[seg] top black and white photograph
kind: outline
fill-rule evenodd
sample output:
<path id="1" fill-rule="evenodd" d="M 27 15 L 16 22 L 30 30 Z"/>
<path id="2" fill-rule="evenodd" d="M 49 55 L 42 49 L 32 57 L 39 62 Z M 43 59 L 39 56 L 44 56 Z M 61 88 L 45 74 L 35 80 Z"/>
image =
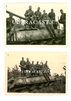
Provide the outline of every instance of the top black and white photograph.
<path id="1" fill-rule="evenodd" d="M 68 36 L 67 29 L 67 4 L 65 3 L 11 3 L 9 4 L 5 4 L 5 39 L 6 45 L 66 45 L 67 43 L 67 34 Z"/>

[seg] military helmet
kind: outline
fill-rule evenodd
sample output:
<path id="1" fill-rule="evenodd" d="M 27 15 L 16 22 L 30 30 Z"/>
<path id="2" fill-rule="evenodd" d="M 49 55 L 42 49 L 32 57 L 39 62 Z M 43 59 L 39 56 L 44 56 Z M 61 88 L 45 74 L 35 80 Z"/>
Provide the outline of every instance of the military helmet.
<path id="1" fill-rule="evenodd" d="M 21 58 L 24 59 L 24 57 Z"/>
<path id="2" fill-rule="evenodd" d="M 9 16 L 13 16 L 13 14 L 11 13 L 9 13 Z"/>
<path id="3" fill-rule="evenodd" d="M 52 8 L 51 11 L 54 11 Z"/>
<path id="4" fill-rule="evenodd" d="M 63 11 L 61 8 L 60 11 Z"/>

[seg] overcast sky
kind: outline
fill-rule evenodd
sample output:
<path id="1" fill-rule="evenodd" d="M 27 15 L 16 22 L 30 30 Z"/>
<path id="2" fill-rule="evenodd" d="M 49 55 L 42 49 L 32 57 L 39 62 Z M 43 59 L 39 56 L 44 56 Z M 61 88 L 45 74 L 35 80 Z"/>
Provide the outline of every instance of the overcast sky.
<path id="1" fill-rule="evenodd" d="M 29 58 L 30 62 L 34 61 L 36 64 L 36 61 L 42 62 L 41 61 L 45 63 L 46 59 L 48 61 L 48 65 L 51 70 L 51 74 L 56 73 L 60 74 L 63 73 L 64 75 L 64 71 L 62 67 L 65 65 L 66 67 L 67 65 L 67 53 L 62 53 L 64 52 L 60 53 L 58 53 L 52 52 L 54 53 L 44 52 L 32 52 L 34 53 L 30 52 L 13 52 L 9 53 L 6 53 L 6 68 L 10 67 L 11 69 L 16 65 L 18 65 L 18 67 L 21 60 L 21 59 L 23 56 L 26 62 L 26 58 Z"/>
<path id="2" fill-rule="evenodd" d="M 46 10 L 47 14 L 52 10 L 50 9 L 54 9 L 54 11 L 56 15 L 56 20 L 58 20 L 58 15 L 60 18 L 60 9 L 63 9 L 66 14 L 67 10 L 67 4 L 65 3 L 24 3 L 26 4 L 22 3 L 17 3 L 19 4 L 13 3 L 14 4 L 10 3 L 12 4 L 6 4 L 5 6 L 5 10 L 7 10 L 19 15 L 23 17 L 24 17 L 24 14 L 26 10 L 28 10 L 29 5 L 33 6 L 32 7 L 32 10 L 35 12 L 39 6 L 40 8 L 41 13 L 43 13 L 43 10 Z M 6 18 L 7 17 L 10 15 L 6 14 Z M 16 19 L 17 19 L 17 18 L 16 17 Z"/>

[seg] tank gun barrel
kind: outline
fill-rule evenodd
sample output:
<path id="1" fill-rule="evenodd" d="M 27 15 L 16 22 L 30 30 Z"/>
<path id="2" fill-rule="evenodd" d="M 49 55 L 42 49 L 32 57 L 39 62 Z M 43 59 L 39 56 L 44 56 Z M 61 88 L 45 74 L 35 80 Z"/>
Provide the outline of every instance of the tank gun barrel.
<path id="1" fill-rule="evenodd" d="M 15 16 L 21 19 L 26 20 L 24 17 L 18 15 L 6 10 L 6 13 L 11 14 L 14 16 Z"/>

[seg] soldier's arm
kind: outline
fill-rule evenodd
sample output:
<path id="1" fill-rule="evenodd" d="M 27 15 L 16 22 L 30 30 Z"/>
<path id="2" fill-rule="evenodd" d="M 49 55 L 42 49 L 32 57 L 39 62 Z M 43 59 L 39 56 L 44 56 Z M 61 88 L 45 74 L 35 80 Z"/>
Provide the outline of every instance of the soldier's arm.
<path id="1" fill-rule="evenodd" d="M 36 17 L 36 10 L 34 14 L 35 14 Z"/>
<path id="2" fill-rule="evenodd" d="M 59 23 L 63 24 L 64 22 L 65 24 L 65 17 L 63 20 L 62 16 L 62 14 L 59 20 Z"/>
<path id="3" fill-rule="evenodd" d="M 33 10 L 32 15 L 34 15 L 34 11 Z"/>
<path id="4" fill-rule="evenodd" d="M 61 23 L 62 16 L 60 16 L 59 23 Z"/>
<path id="5" fill-rule="evenodd" d="M 54 21 L 55 19 L 55 12 L 54 14 Z"/>
<path id="6" fill-rule="evenodd" d="M 21 66 L 21 62 L 20 60 L 20 64 Z"/>
<path id="7" fill-rule="evenodd" d="M 40 19 L 42 19 L 42 15 L 40 11 Z"/>
<path id="8" fill-rule="evenodd" d="M 50 12 L 48 15 L 49 19 L 50 17 Z"/>
<path id="9" fill-rule="evenodd" d="M 6 18 L 6 27 L 8 27 L 8 18 Z"/>
<path id="10" fill-rule="evenodd" d="M 64 13 L 64 22 L 66 22 L 66 13 Z"/>
<path id="11" fill-rule="evenodd" d="M 15 19 L 13 17 L 13 22 L 11 23 L 15 24 Z"/>
<path id="12" fill-rule="evenodd" d="M 26 11 L 24 15 L 26 18 L 28 15 L 28 11 Z"/>

